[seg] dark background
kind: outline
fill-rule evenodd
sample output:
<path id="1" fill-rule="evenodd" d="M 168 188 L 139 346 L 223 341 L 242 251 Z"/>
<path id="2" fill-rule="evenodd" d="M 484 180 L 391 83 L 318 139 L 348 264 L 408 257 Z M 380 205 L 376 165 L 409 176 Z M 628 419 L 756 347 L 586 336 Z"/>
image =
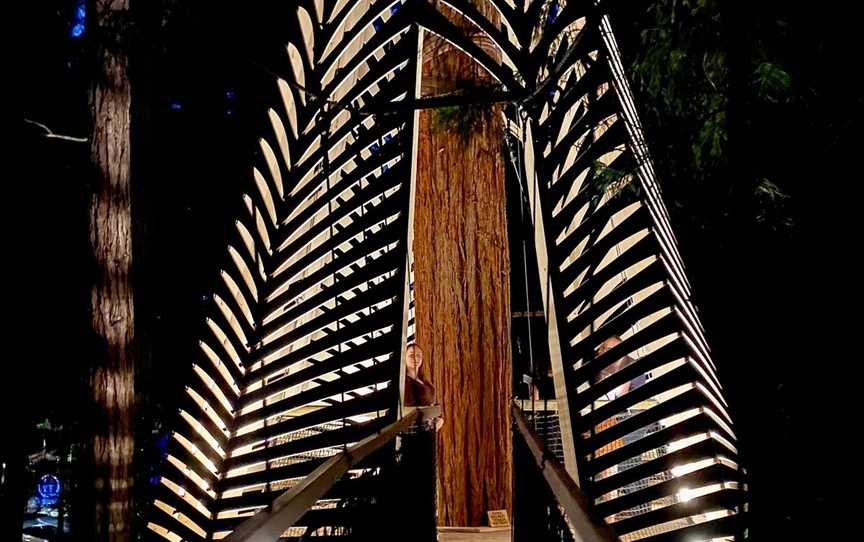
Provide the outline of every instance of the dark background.
<path id="1" fill-rule="evenodd" d="M 856 465 L 842 454 L 857 441 L 857 409 L 840 404 L 854 392 L 856 355 L 844 352 L 857 338 L 859 268 L 852 262 L 860 244 L 855 237 L 862 115 L 856 18 L 841 1 L 801 6 L 769 1 L 748 3 L 749 15 L 788 21 L 788 32 L 764 45 L 780 58 L 808 101 L 789 107 L 759 109 L 748 129 L 746 163 L 706 181 L 688 183 L 675 159 L 688 153 L 687 132 L 652 113 L 643 117 L 661 185 L 665 189 L 694 290 L 734 416 L 751 484 L 754 540 L 823 539 L 847 521 L 839 516 L 839 493 Z M 225 255 L 225 239 L 249 179 L 265 108 L 277 103 L 271 72 L 285 71 L 283 19 L 289 15 L 284 2 L 161 2 L 138 9 L 140 34 L 135 40 L 133 169 L 134 179 L 136 330 L 142 357 L 138 371 L 139 473 L 146 479 L 167 406 L 183 384 L 173 377 L 193 358 L 204 302 Z M 11 293 L 4 382 L 8 433 L 4 448 L 39 449 L 43 435 L 32 424 L 46 418 L 73 431 L 84 400 L 88 339 L 87 305 L 90 276 L 87 245 L 88 145 L 49 139 L 20 117 L 44 123 L 57 133 L 87 136 L 87 32 L 81 40 L 69 37 L 74 0 L 26 2 L 14 48 L 21 70 L 6 81 L 22 114 L 11 123 L 5 204 L 5 286 Z M 793 219 L 793 226 L 774 230 L 728 215 L 728 187 L 738 181 L 734 174 L 764 163 L 788 196 L 783 211 Z M 618 4 L 613 19 L 626 65 L 640 58 L 640 31 L 652 23 L 645 0 Z M 634 84 L 638 104 L 651 103 L 652 95 Z"/>
<path id="2" fill-rule="evenodd" d="M 736 424 L 742 456 L 751 476 L 753 536 L 757 540 L 828 540 L 849 538 L 842 511 L 858 473 L 849 444 L 857 439 L 854 400 L 857 384 L 856 327 L 859 298 L 857 203 L 861 173 L 858 165 L 864 125 L 864 94 L 854 81 L 861 59 L 856 14 L 846 2 L 803 3 L 763 0 L 751 2 L 720 2 L 719 25 L 694 28 L 693 33 L 726 32 L 724 47 L 731 54 L 747 55 L 753 64 L 770 61 L 788 72 L 790 83 L 784 97 L 760 100 L 744 89 L 730 95 L 729 111 L 742 117 L 737 133 L 730 125 L 724 150 L 728 163 L 701 177 L 686 167 L 694 134 L 685 123 L 668 122 L 654 96 L 638 83 L 634 85 L 658 173 L 701 313 Z M 644 59 L 639 34 L 657 22 L 645 8 L 650 2 L 620 3 L 616 26 L 626 65 Z M 771 179 L 786 195 L 780 202 L 752 201 L 740 186 L 749 180 Z M 734 28 L 722 18 L 733 4 Z M 755 87 L 755 77 L 748 74 L 742 86 Z M 685 5 L 704 5 L 712 2 L 679 2 Z"/>

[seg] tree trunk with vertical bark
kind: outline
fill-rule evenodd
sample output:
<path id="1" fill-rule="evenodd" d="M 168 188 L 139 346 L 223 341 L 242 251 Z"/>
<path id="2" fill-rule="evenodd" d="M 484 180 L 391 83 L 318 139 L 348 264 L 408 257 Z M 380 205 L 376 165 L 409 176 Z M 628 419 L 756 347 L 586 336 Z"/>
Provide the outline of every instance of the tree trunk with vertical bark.
<path id="1" fill-rule="evenodd" d="M 509 267 L 500 112 L 492 108 L 460 131 L 441 125 L 440 112 L 424 111 L 420 116 L 414 243 L 417 341 L 426 354 L 421 378 L 434 384 L 445 422 L 438 436 L 439 524 L 451 526 L 485 526 L 487 510 L 511 509 L 511 446 L 509 407 L 511 378 Z M 427 36 L 424 70 L 424 94 L 443 93 L 477 79 L 477 65 L 456 49 Z"/>
<path id="2" fill-rule="evenodd" d="M 132 507 L 131 492 L 133 482 L 131 466 L 134 451 L 133 422 L 134 396 L 134 322 L 131 277 L 132 256 L 131 221 L 130 154 L 131 92 L 126 44 L 119 39 L 118 24 L 128 14 L 129 0 L 96 0 L 94 18 L 98 44 L 95 62 L 95 76 L 90 95 L 92 120 L 91 155 L 96 177 L 89 215 L 90 242 L 95 270 L 95 281 L 91 293 L 91 322 L 98 346 L 89 381 L 91 399 L 93 403 L 90 441 L 93 506 L 89 533 L 94 541 L 125 542 L 131 540 Z"/>

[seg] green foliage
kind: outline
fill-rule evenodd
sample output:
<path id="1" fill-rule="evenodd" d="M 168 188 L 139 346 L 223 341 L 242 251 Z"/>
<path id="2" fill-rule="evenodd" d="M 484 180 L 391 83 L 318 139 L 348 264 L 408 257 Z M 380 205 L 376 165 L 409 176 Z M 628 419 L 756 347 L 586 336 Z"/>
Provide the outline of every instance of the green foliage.
<path id="1" fill-rule="evenodd" d="M 639 185 L 635 178 L 635 173 L 632 171 L 617 169 L 606 165 L 598 161 L 593 164 L 592 174 L 590 181 L 586 188 L 589 192 L 592 204 L 596 205 L 604 195 L 609 195 L 610 199 L 616 198 L 623 194 L 629 194 L 638 195 L 639 191 Z"/>
<path id="2" fill-rule="evenodd" d="M 770 102 L 780 102 L 789 100 L 791 97 L 792 82 L 791 77 L 783 68 L 776 64 L 769 62 L 762 62 L 755 68 L 753 76 L 753 84 L 758 95 L 763 99 Z"/>
<path id="3" fill-rule="evenodd" d="M 697 172 L 703 168 L 720 166 L 724 160 L 723 148 L 727 138 L 726 116 L 728 68 L 721 36 L 721 27 L 717 2 L 709 0 L 690 1 L 658 0 L 651 4 L 648 12 L 653 24 L 641 32 L 641 54 L 636 60 L 632 72 L 637 86 L 651 97 L 648 105 L 654 118 L 690 119 L 690 149 Z"/>
<path id="4" fill-rule="evenodd" d="M 783 189 L 769 179 L 762 178 L 758 183 L 755 192 L 756 199 L 758 203 L 756 221 L 761 224 L 772 230 L 777 230 L 790 228 L 794 226 L 794 222 L 788 209 L 790 197 Z"/>
<path id="5" fill-rule="evenodd" d="M 794 79 L 774 45 L 789 28 L 770 13 L 733 5 L 719 0 L 653 0 L 638 25 L 639 37 L 630 68 L 636 92 L 640 94 L 643 116 L 652 141 L 656 146 L 653 153 L 673 208 L 692 214 L 683 218 L 701 227 L 724 228 L 723 221 L 730 216 L 743 216 L 752 223 L 763 224 L 773 231 L 793 225 L 784 185 L 788 182 L 778 171 L 784 167 L 768 152 L 763 152 L 759 134 L 767 132 L 766 123 L 781 113 L 776 109 L 796 103 Z M 699 200 L 702 208 L 692 204 Z"/>
<path id="6" fill-rule="evenodd" d="M 472 132 L 488 123 L 491 119 L 492 109 L 491 104 L 481 102 L 493 89 L 483 85 L 478 85 L 472 80 L 459 81 L 457 95 L 465 98 L 465 104 L 439 107 L 433 111 L 432 123 L 435 129 L 444 132 L 458 133 L 464 141 Z"/>
<path id="7" fill-rule="evenodd" d="M 461 106 L 445 106 L 434 110 L 433 124 L 436 129 L 441 131 L 457 133 L 465 140 L 477 126 L 481 126 L 488 120 L 491 113 L 491 108 L 472 104 Z"/>

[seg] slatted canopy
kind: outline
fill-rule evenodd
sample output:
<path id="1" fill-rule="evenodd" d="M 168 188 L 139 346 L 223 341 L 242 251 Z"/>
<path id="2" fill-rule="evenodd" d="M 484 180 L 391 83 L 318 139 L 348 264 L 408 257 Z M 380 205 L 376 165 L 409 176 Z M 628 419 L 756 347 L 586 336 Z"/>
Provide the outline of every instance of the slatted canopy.
<path id="1" fill-rule="evenodd" d="M 420 99 L 419 63 L 424 32 L 432 32 L 471 57 L 492 76 L 491 99 L 504 102 L 505 139 L 512 167 L 531 212 L 567 470 L 623 540 L 729 540 L 743 533 L 744 491 L 731 421 L 653 169 L 609 22 L 600 4 L 587 0 L 296 0 L 284 56 L 285 76 L 273 82 L 281 99 L 264 112 L 270 127 L 260 137 L 260 161 L 255 163 L 220 275 L 223 283 L 213 296 L 206 327 L 177 418 L 148 526 L 153 537 L 174 542 L 221 539 L 332 455 L 397 419 L 405 343 L 413 336 L 409 261 L 417 137 L 417 108 L 435 104 Z M 344 510 L 334 505 L 340 497 L 365 491 L 359 474 L 376 466 L 372 460 L 337 485 L 285 537 L 344 524 Z"/>

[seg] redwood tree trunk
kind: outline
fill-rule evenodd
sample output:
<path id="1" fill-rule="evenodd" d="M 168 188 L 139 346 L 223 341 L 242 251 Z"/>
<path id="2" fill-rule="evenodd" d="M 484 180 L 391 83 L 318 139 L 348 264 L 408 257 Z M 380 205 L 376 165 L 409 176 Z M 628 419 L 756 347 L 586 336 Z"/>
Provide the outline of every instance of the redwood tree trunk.
<path id="1" fill-rule="evenodd" d="M 134 403 L 134 365 L 132 345 L 134 336 L 133 300 L 130 278 L 132 259 L 130 167 L 130 107 L 131 97 L 125 44 L 118 40 L 118 24 L 128 12 L 129 0 L 96 0 L 94 18 L 99 34 L 95 77 L 91 93 L 92 128 L 91 157 L 97 177 L 89 215 L 90 244 L 94 260 L 96 277 L 91 293 L 91 324 L 98 342 L 98 348 L 90 376 L 90 393 L 93 405 L 91 449 L 93 506 L 92 511 L 92 541 L 129 542 L 132 517 L 131 492 L 133 482 L 131 466 L 134 449 L 132 423 Z"/>
<path id="2" fill-rule="evenodd" d="M 486 510 L 511 509 L 511 449 L 509 404 L 511 381 L 509 266 L 506 222 L 500 113 L 491 111 L 463 133 L 441 126 L 439 112 L 421 112 L 415 216 L 415 276 L 417 341 L 426 354 L 421 377 L 433 383 L 445 417 L 437 444 L 439 483 L 439 523 L 451 526 L 476 526 L 486 524 Z M 440 43 L 430 45 L 427 37 L 427 63 L 424 67 L 424 88 L 430 93 L 446 92 L 477 76 L 475 64 L 456 50 Z"/>

